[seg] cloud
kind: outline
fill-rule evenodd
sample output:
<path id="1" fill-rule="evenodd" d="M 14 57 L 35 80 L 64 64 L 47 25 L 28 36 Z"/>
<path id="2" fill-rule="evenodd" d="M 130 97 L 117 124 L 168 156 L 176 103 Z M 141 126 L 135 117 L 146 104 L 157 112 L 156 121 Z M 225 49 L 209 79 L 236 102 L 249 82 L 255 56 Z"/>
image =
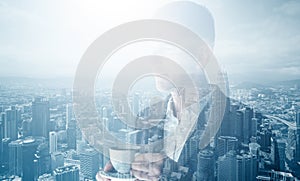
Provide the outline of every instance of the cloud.
<path id="1" fill-rule="evenodd" d="M 294 5 L 300 9 L 300 3 L 296 3 L 292 1 L 287 3 L 271 3 L 267 1 L 263 1 L 269 3 L 263 4 L 256 4 L 243 9 L 237 9 L 236 14 L 232 14 L 230 21 L 227 22 L 226 11 L 233 11 L 231 6 L 224 7 L 222 15 L 226 17 L 216 16 L 216 18 L 224 18 L 224 22 L 220 23 L 223 26 L 219 27 L 219 35 L 216 44 L 215 52 L 219 60 L 225 67 L 229 74 L 236 75 L 253 80 L 273 79 L 275 80 L 279 78 L 294 79 L 299 77 L 300 75 L 299 71 L 295 71 L 296 69 L 300 69 L 300 49 L 299 45 L 300 41 L 300 22 L 294 9 Z M 257 13 L 250 18 L 243 18 L 250 13 L 257 12 Z M 256 6 L 260 7 L 258 13 L 256 10 Z M 290 7 L 292 13 L 287 13 Z M 286 12 L 282 12 L 283 6 Z M 281 12 L 279 13 L 279 8 Z"/>
<path id="2" fill-rule="evenodd" d="M 295 0 L 292 0 L 284 2 L 281 6 L 274 8 L 274 12 L 278 13 L 282 13 L 287 15 L 292 16 L 300 15 L 300 1 Z"/>

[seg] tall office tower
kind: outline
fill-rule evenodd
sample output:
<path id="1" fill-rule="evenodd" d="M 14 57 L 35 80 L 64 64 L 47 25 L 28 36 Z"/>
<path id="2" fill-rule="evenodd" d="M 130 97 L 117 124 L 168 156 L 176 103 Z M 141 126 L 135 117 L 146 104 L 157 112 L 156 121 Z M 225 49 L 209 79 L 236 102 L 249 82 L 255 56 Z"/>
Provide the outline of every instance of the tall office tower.
<path id="1" fill-rule="evenodd" d="M 285 162 L 286 154 L 285 156 L 286 143 L 284 139 L 278 138 L 272 138 L 272 142 L 271 157 L 273 158 L 271 158 L 274 165 L 275 170 L 278 171 L 285 171 Z"/>
<path id="2" fill-rule="evenodd" d="M 51 169 L 53 172 L 56 168 L 60 167 L 63 167 L 64 165 L 64 155 L 60 152 L 55 152 L 51 154 Z"/>
<path id="3" fill-rule="evenodd" d="M 258 164 L 257 161 L 257 157 L 253 155 L 249 154 L 244 154 L 240 155 L 237 155 L 236 160 L 236 180 L 238 180 L 251 181 L 256 180 Z"/>
<path id="4" fill-rule="evenodd" d="M 253 109 L 249 108 L 251 107 L 246 107 L 244 111 L 243 129 L 242 132 L 243 130 L 243 143 L 248 144 L 250 140 L 251 134 L 250 135 L 251 131 L 251 124 L 252 126 L 251 122 L 253 117 Z"/>
<path id="5" fill-rule="evenodd" d="M 56 181 L 79 181 L 79 168 L 77 166 L 71 165 L 72 166 L 61 167 L 54 170 L 53 172 L 54 178 L 55 176 Z"/>
<path id="6" fill-rule="evenodd" d="M 8 146 L 11 141 L 10 138 L 4 138 L 2 141 L 2 155 L 0 155 L 2 158 L 2 167 L 3 165 L 2 171 L 8 171 L 9 161 L 9 146 Z"/>
<path id="7" fill-rule="evenodd" d="M 69 121 L 67 131 L 67 141 L 68 147 L 69 149 L 73 149 L 76 150 L 76 131 L 77 133 L 76 126 L 76 121 L 77 120 L 73 119 Z"/>
<path id="8" fill-rule="evenodd" d="M 34 173 L 35 167 L 34 163 L 36 150 L 38 145 L 36 141 L 33 139 L 28 138 L 23 141 L 22 150 L 22 167 L 23 173 L 22 180 L 26 181 L 30 181 L 34 180 L 35 176 L 35 171 Z"/>
<path id="9" fill-rule="evenodd" d="M 42 136 L 46 138 L 48 138 L 49 134 L 49 124 L 50 118 L 49 103 L 46 99 L 41 97 L 37 97 L 32 103 L 32 120 L 31 124 L 32 128 L 32 135 L 35 136 Z"/>
<path id="10" fill-rule="evenodd" d="M 251 130 L 250 137 L 254 136 L 255 138 L 257 135 L 257 130 L 258 118 L 252 118 L 251 121 Z"/>
<path id="11" fill-rule="evenodd" d="M 191 138 L 190 138 L 188 142 L 188 153 L 189 167 L 191 170 L 195 172 L 197 168 L 197 157 L 196 155 L 198 154 L 199 146 L 199 138 L 195 136 Z"/>
<path id="12" fill-rule="evenodd" d="M 215 170 L 215 167 L 214 154 L 212 151 L 208 150 L 203 150 L 198 153 L 198 159 L 197 172 L 196 174 L 197 180 L 202 180 L 211 181 L 215 180 L 214 174 Z"/>
<path id="13" fill-rule="evenodd" d="M 139 93 L 134 93 L 133 98 L 131 112 L 132 110 L 133 115 L 135 115 L 139 114 L 140 110 L 139 111 L 140 107 L 140 97 Z"/>
<path id="14" fill-rule="evenodd" d="M 43 142 L 38 144 L 36 155 L 37 158 L 36 159 L 38 164 L 37 165 L 38 172 L 38 176 L 43 174 L 45 173 L 49 173 L 51 170 L 51 157 L 49 153 L 49 143 L 47 141 L 43 140 Z M 39 142 L 38 139 L 37 142 Z"/>
<path id="15" fill-rule="evenodd" d="M 232 181 L 236 181 L 236 155 L 235 151 L 229 151 L 227 154 L 222 156 L 218 158 L 217 165 L 217 180 L 220 181 L 228 180 Z"/>
<path id="16" fill-rule="evenodd" d="M 20 115 L 19 111 L 14 107 L 16 106 L 12 106 L 11 108 L 5 111 L 6 118 L 5 119 L 5 137 L 11 138 L 11 140 L 16 140 L 18 137 L 18 125 L 17 127 L 18 122 L 20 119 Z"/>
<path id="17" fill-rule="evenodd" d="M 31 131 L 31 121 L 29 120 L 24 120 L 22 123 L 22 129 L 23 137 L 29 137 L 31 134 L 32 136 Z"/>
<path id="18" fill-rule="evenodd" d="M 69 104 L 66 104 L 66 128 L 67 130 L 68 126 L 72 119 L 75 119 L 75 116 L 73 110 L 73 106 L 70 102 Z"/>
<path id="19" fill-rule="evenodd" d="M 2 140 L 4 137 L 4 133 L 3 135 L 4 131 L 4 121 L 2 121 L 2 116 L 0 111 L 0 166 L 2 166 L 3 154 L 3 147 Z"/>
<path id="20" fill-rule="evenodd" d="M 278 149 L 279 163 L 279 167 L 280 171 L 286 171 L 285 162 L 286 164 L 286 156 L 285 152 L 286 148 L 286 141 L 283 139 L 278 139 L 277 142 Z"/>
<path id="21" fill-rule="evenodd" d="M 50 154 L 56 152 L 57 150 L 57 136 L 56 132 L 49 132 L 49 148 Z"/>
<path id="22" fill-rule="evenodd" d="M 217 144 L 216 148 L 218 156 L 222 156 L 224 155 L 231 150 L 237 151 L 238 145 L 238 139 L 236 137 L 224 136 L 220 136 L 219 138 L 218 136 Z"/>
<path id="23" fill-rule="evenodd" d="M 258 143 L 260 144 L 261 148 L 261 150 L 266 152 L 270 152 L 271 140 L 272 133 L 269 129 L 265 128 L 263 128 L 262 131 L 261 130 L 258 134 Z"/>
<path id="24" fill-rule="evenodd" d="M 225 109 L 225 110 L 222 121 L 220 129 L 220 136 L 232 136 L 232 132 L 234 128 L 234 121 L 235 120 L 231 119 L 230 106 L 230 98 L 226 98 Z"/>
<path id="25" fill-rule="evenodd" d="M 294 127 L 289 127 L 288 131 L 288 135 L 286 147 L 290 149 L 286 149 L 286 157 L 289 163 L 293 163 L 291 162 L 294 161 L 296 153 L 296 147 L 297 133 L 296 135 L 297 129 L 292 128 Z"/>
<path id="26" fill-rule="evenodd" d="M 93 149 L 90 148 L 85 150 L 81 153 L 80 154 L 80 170 L 82 174 L 83 174 L 85 178 L 91 179 L 95 179 L 96 174 L 99 170 L 100 161 L 99 158 L 99 153 Z"/>
<path id="27" fill-rule="evenodd" d="M 231 126 L 232 130 L 231 128 L 231 133 L 228 135 L 236 137 L 237 135 L 237 124 L 238 126 L 237 121 L 237 112 L 240 108 L 240 105 L 236 103 L 232 103 L 230 106 L 229 113 L 229 118 Z"/>
<path id="28" fill-rule="evenodd" d="M 296 162 L 300 162 L 300 112 L 297 112 L 296 117 L 296 128 L 297 126 L 296 130 L 297 128 L 296 132 L 297 136 L 296 134 L 296 151 L 295 160 Z"/>
<path id="29" fill-rule="evenodd" d="M 9 174 L 12 175 L 21 176 L 22 172 L 22 140 L 16 140 L 14 141 L 13 141 L 8 144 L 9 150 Z"/>
<path id="30" fill-rule="evenodd" d="M 236 110 L 235 122 L 234 129 L 233 133 L 234 131 L 234 136 L 238 139 L 239 143 L 242 142 L 243 136 L 243 126 L 244 114 L 242 110 L 238 110 L 237 112 Z"/>

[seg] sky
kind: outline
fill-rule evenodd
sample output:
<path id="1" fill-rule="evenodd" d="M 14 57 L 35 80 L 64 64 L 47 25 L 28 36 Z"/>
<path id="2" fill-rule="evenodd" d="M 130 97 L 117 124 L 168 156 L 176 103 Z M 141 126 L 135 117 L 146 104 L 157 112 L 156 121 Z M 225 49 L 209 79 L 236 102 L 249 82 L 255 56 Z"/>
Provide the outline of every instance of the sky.
<path id="1" fill-rule="evenodd" d="M 151 18 L 156 10 L 172 0 L 106 0 L 89 0 L 85 1 L 75 0 L 60 1 L 56 0 L 41 1 L 37 0 L 20 1 L 16 0 L 0 0 L 0 76 L 5 77 L 9 76 L 42 78 L 63 77 L 73 77 L 81 57 L 90 44 L 104 32 L 122 23 L 140 19 Z M 193 0 L 207 7 L 211 12 L 215 21 L 215 32 L 216 38 L 215 42 L 214 53 L 222 67 L 227 71 L 230 80 L 239 82 L 248 81 L 262 83 L 271 81 L 299 79 L 300 73 L 300 1 L 294 0 L 267 0 L 261 1 L 246 0 L 242 1 L 236 0 Z"/>

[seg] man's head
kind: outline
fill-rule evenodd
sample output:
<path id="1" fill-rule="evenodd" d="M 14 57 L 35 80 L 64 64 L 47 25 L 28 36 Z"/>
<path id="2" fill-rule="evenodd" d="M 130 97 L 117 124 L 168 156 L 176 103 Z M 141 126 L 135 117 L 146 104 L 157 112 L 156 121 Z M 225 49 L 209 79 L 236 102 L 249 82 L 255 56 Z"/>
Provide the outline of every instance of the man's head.
<path id="1" fill-rule="evenodd" d="M 214 20 L 209 10 L 201 5 L 188 1 L 178 1 L 167 4 L 158 10 L 154 16 L 154 18 L 159 19 L 170 21 L 181 25 L 189 29 L 195 33 L 212 49 L 213 49 L 215 39 Z M 198 88 L 203 87 L 207 82 L 203 70 L 198 66 L 195 63 L 192 59 L 187 57 L 184 52 L 180 52 L 173 47 L 168 46 L 164 46 L 164 49 L 162 46 L 159 51 L 167 51 L 177 55 L 177 59 L 182 66 L 186 69 L 187 73 L 189 73 L 192 79 L 195 83 Z M 168 92 L 174 88 L 170 81 L 167 80 L 160 77 L 156 77 L 155 80 L 157 89 L 160 91 Z M 173 78 L 177 78 L 182 79 L 179 75 L 167 75 Z M 165 63 L 162 62 L 156 62 L 157 66 Z M 183 88 L 185 86 L 184 84 L 185 80 L 181 80 Z"/>

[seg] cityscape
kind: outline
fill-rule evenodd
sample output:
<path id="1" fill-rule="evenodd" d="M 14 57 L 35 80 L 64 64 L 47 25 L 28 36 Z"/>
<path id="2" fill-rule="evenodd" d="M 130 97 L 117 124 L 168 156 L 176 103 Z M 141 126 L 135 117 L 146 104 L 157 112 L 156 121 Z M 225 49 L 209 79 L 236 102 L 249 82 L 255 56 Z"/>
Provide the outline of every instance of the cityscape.
<path id="1" fill-rule="evenodd" d="M 300 0 L 266 0 L 262 1 L 244 0 L 125 0 L 65 0 L 38 1 L 0 0 L 0 181 L 191 181 L 300 181 L 300 30 Z"/>
<path id="2" fill-rule="evenodd" d="M 205 129 L 206 124 L 202 121 L 207 115 L 208 108 L 204 110 L 204 114 L 200 114 L 196 130 L 185 145 L 178 161 L 174 162 L 169 159 L 165 160 L 161 179 L 169 180 L 257 180 L 299 180 L 300 162 L 300 116 L 299 81 L 278 83 L 267 86 L 262 86 L 246 83 L 230 87 L 231 96 L 228 101 L 221 127 L 206 148 L 199 150 L 199 143 L 201 130 Z M 72 109 L 72 94 L 71 89 L 63 88 L 47 88 L 29 81 L 16 86 L 12 79 L 10 84 L 1 84 L 1 110 L 0 134 L 1 168 L 1 180 L 94 180 L 98 171 L 102 169 L 110 159 L 89 144 L 82 135 Z M 107 129 L 118 134 L 124 134 L 125 138 L 130 131 L 124 132 L 125 125 L 117 118 L 109 104 L 109 92 L 103 91 L 97 91 L 99 113 L 107 123 Z M 136 92 L 132 98 L 133 104 L 137 107 L 144 107 L 142 97 L 150 93 Z"/>

